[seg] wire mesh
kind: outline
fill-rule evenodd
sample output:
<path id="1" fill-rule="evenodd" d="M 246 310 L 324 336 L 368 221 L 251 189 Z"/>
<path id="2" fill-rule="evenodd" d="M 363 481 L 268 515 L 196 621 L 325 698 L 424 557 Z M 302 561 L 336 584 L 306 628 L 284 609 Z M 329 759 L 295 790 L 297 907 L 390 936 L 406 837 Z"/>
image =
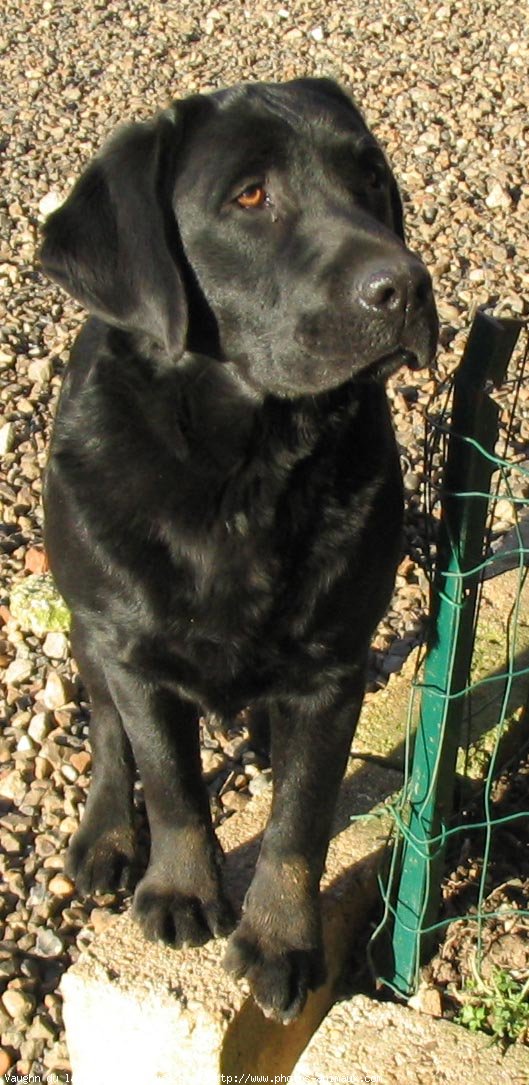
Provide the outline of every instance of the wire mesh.
<path id="1" fill-rule="evenodd" d="M 412 995 L 424 979 L 424 960 L 450 927 L 452 938 L 463 931 L 475 976 L 480 974 L 493 932 L 510 920 L 529 937 L 529 771 L 516 807 L 504 814 L 496 794 L 502 770 L 506 783 L 518 764 L 529 752 L 529 532 L 529 329 L 525 326 L 499 389 L 489 380 L 483 390 L 494 403 L 499 422 L 499 435 L 491 451 L 475 437 L 453 433 L 454 380 L 450 380 L 427 413 L 424 450 L 424 510 L 429 532 L 425 541 L 426 566 L 431 584 L 433 620 L 442 603 L 447 604 L 451 622 L 448 655 L 457 653 L 461 621 L 471 589 L 475 592 L 467 667 L 464 679 L 454 691 L 425 684 L 426 646 L 420 656 L 411 689 L 406 730 L 404 784 L 399 796 L 389 804 L 394 830 L 388 869 L 380 882 L 384 913 L 371 938 L 370 955 L 377 979 L 401 997 Z M 445 712 L 436 750 L 428 749 L 428 720 L 420 716 L 427 692 L 430 707 L 437 698 L 444 711 L 455 700 L 462 710 L 461 731 L 456 738 L 457 756 L 450 783 L 443 774 L 447 746 L 454 743 L 454 735 L 447 733 Z M 466 506 L 472 529 L 474 504 L 485 510 L 485 529 L 473 547 L 474 559 L 470 565 L 461 562 L 461 540 L 451 536 L 451 518 L 447 513 L 447 501 Z M 459 461 L 469 456 L 480 461 L 490 486 L 446 490 L 446 465 L 450 442 L 460 442 Z M 513 861 L 507 890 L 497 882 L 496 851 L 506 830 L 519 842 L 520 870 Z M 494 612 L 494 644 L 488 642 L 486 628 L 491 608 L 486 587 L 507 574 L 511 599 L 509 613 Z M 415 866 L 424 871 L 421 901 L 416 914 L 402 907 L 402 880 L 413 878 Z M 448 537 L 449 560 L 441 579 L 428 560 L 441 520 Z M 428 755 L 428 779 L 415 779 L 411 754 L 422 742 Z M 407 967 L 396 969 L 395 932 L 399 927 L 406 943 Z M 457 892 L 457 871 L 463 870 L 464 892 Z M 529 947 L 525 979 L 529 978 Z"/>

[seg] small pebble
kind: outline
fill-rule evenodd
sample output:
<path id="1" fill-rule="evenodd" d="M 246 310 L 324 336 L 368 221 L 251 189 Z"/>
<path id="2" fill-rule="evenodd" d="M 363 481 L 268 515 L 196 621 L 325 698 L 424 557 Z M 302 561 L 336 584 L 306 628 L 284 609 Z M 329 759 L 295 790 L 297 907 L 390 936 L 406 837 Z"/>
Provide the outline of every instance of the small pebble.
<path id="1" fill-rule="evenodd" d="M 272 781 L 271 772 L 263 772 L 258 775 L 253 777 L 249 782 L 248 788 L 251 794 L 254 796 L 261 794 L 272 788 Z"/>
<path id="2" fill-rule="evenodd" d="M 60 708 L 67 704 L 71 699 L 73 691 L 72 683 L 58 672 L 51 671 L 48 676 L 42 697 L 43 703 L 47 709 L 52 710 Z"/>
<path id="3" fill-rule="evenodd" d="M 28 368 L 28 376 L 31 381 L 39 384 L 44 383 L 48 383 L 53 373 L 53 365 L 49 359 L 38 359 L 31 363 Z"/>
<path id="4" fill-rule="evenodd" d="M 43 780 L 49 778 L 53 772 L 53 766 L 47 758 L 37 756 L 35 760 L 35 776 L 37 780 Z"/>
<path id="5" fill-rule="evenodd" d="M 28 734 L 37 743 L 42 744 L 52 728 L 53 725 L 49 714 L 45 712 L 38 712 L 32 717 L 28 727 Z"/>
<path id="6" fill-rule="evenodd" d="M 30 659 L 16 658 L 8 667 L 5 673 L 5 681 L 7 685 L 19 685 L 25 682 L 31 677 L 33 670 L 33 664 Z"/>
<path id="7" fill-rule="evenodd" d="M 30 547 L 26 552 L 24 562 L 25 568 L 28 572 L 36 574 L 44 574 L 48 569 L 48 562 L 47 557 L 42 547 Z"/>
<path id="8" fill-rule="evenodd" d="M 14 1022 L 19 1022 L 24 1021 L 33 1011 L 35 1004 L 34 998 L 26 992 L 21 990 L 8 988 L 4 993 L 1 1000 L 5 1009 Z"/>
<path id="9" fill-rule="evenodd" d="M 215 778 L 226 765 L 226 757 L 221 753 L 211 749 L 202 749 L 202 769 L 205 780 L 209 781 Z"/>
<path id="10" fill-rule="evenodd" d="M 89 769 L 91 765 L 91 754 L 86 750 L 81 750 L 78 752 L 73 754 L 70 758 L 70 763 L 79 775 L 81 775 Z"/>
<path id="11" fill-rule="evenodd" d="M 18 753 L 27 753 L 35 748 L 30 736 L 26 734 L 21 736 L 16 748 Z"/>
<path id="12" fill-rule="evenodd" d="M 44 927 L 39 929 L 36 938 L 36 952 L 43 957 L 55 957 L 60 956 L 64 948 L 63 941 L 52 929 Z"/>
<path id="13" fill-rule="evenodd" d="M 512 502 L 504 498 L 502 498 L 494 503 L 494 517 L 496 521 L 501 521 L 510 526 L 514 521 L 514 508 Z"/>
<path id="14" fill-rule="evenodd" d="M 49 892 L 58 897 L 65 898 L 72 896 L 75 891 L 75 885 L 65 874 L 58 874 L 52 877 L 48 885 Z"/>
<path id="15" fill-rule="evenodd" d="M 228 790 L 222 794 L 221 800 L 223 805 L 226 809 L 234 812 L 243 810 L 247 804 L 248 800 L 248 795 L 234 790 Z"/>
<path id="16" fill-rule="evenodd" d="M 18 964 L 17 959 L 11 955 L 0 959 L 0 980 L 2 984 L 18 975 Z"/>
<path id="17" fill-rule="evenodd" d="M 20 805 L 27 790 L 27 786 L 19 769 L 14 769 L 0 776 L 0 797 Z"/>
<path id="18" fill-rule="evenodd" d="M 43 218 L 45 218 L 60 206 L 64 198 L 57 191 L 52 189 L 41 198 L 38 204 L 39 215 Z"/>
<path id="19" fill-rule="evenodd" d="M 496 183 L 491 188 L 485 200 L 486 205 L 490 209 L 502 208 L 506 209 L 511 206 L 511 197 L 501 184 Z"/>
<path id="20" fill-rule="evenodd" d="M 57 1035 L 57 1027 L 50 1019 L 47 1015 L 41 1014 L 37 1014 L 34 1018 L 28 1035 L 31 1040 L 38 1040 L 53 1041 Z"/>
<path id="21" fill-rule="evenodd" d="M 13 424 L 9 422 L 0 427 L 0 455 L 4 455 L 12 450 L 14 444 L 15 432 Z"/>
<path id="22" fill-rule="evenodd" d="M 79 826 L 78 818 L 71 816 L 67 816 L 61 820 L 59 826 L 60 832 L 67 836 L 72 836 L 77 830 Z"/>
<path id="23" fill-rule="evenodd" d="M 35 850 L 37 854 L 44 857 L 55 853 L 57 849 L 57 844 L 53 837 L 41 834 L 35 838 Z"/>
<path id="24" fill-rule="evenodd" d="M 43 644 L 43 651 L 45 655 L 52 659 L 63 660 L 67 658 L 69 654 L 69 642 L 67 637 L 62 633 L 48 633 Z M 66 703 L 64 700 L 62 704 Z"/>
<path id="25" fill-rule="evenodd" d="M 98 934 L 107 929 L 116 918 L 116 913 L 110 911 L 104 908 L 97 907 L 92 909 L 90 916 L 90 922 L 95 933 Z"/>
<path id="26" fill-rule="evenodd" d="M 249 745 L 248 736 L 238 736 L 230 740 L 225 740 L 223 735 L 219 733 L 219 740 L 222 744 L 225 755 L 234 760 L 238 760 Z"/>
<path id="27" fill-rule="evenodd" d="M 12 1064 L 12 1059 L 8 1052 L 4 1048 L 0 1048 L 0 1077 L 6 1075 L 7 1071 L 11 1068 Z"/>

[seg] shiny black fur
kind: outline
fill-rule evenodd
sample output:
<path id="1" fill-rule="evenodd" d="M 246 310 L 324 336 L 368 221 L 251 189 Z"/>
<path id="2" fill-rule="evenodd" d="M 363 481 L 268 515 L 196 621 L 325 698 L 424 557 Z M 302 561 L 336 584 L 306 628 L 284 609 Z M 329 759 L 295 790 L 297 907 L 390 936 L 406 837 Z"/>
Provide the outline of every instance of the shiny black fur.
<path id="1" fill-rule="evenodd" d="M 201 775 L 197 720 L 202 711 L 230 721 L 247 706 L 270 728 L 274 787 L 273 809 L 242 918 L 230 939 L 226 965 L 237 977 L 245 974 L 263 1011 L 285 1021 L 295 1016 L 324 973 L 318 892 L 335 802 L 363 695 L 365 663 L 371 634 L 388 604 L 401 545 L 402 485 L 383 379 L 404 362 L 432 360 L 437 327 L 429 276 L 404 243 L 400 198 L 390 168 L 354 105 L 330 80 L 305 80 L 280 85 L 252 85 L 183 100 L 148 124 L 128 126 L 109 142 L 45 226 L 43 267 L 93 313 L 77 340 L 63 387 L 46 478 L 46 542 L 54 576 L 73 613 L 72 646 L 92 700 L 93 779 L 84 819 L 69 852 L 69 868 L 84 893 L 112 889 L 128 877 L 134 866 L 132 790 L 136 765 L 143 783 L 151 836 L 151 861 L 135 892 L 135 912 L 147 936 L 185 946 L 228 931 L 234 922 L 221 885 L 221 864 Z M 264 200 L 257 208 L 240 207 L 239 198 L 250 186 L 261 186 Z"/>

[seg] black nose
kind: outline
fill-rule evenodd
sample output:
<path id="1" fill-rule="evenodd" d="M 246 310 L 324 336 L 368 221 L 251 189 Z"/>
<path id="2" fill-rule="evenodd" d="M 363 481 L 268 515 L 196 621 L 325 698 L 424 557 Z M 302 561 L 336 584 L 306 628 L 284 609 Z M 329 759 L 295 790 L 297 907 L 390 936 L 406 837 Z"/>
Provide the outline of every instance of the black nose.
<path id="1" fill-rule="evenodd" d="M 396 265 L 371 267 L 362 277 L 356 288 L 358 300 L 371 309 L 388 315 L 404 313 L 422 308 L 431 298 L 432 286 L 429 274 L 425 267 L 416 260 Z"/>

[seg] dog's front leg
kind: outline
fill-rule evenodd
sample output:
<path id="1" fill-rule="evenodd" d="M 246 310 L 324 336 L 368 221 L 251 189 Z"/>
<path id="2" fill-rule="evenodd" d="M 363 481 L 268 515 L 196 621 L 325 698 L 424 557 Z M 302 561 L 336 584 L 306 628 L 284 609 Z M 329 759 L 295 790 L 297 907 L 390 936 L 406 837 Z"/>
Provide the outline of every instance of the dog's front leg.
<path id="1" fill-rule="evenodd" d="M 230 940 L 225 961 L 226 968 L 237 978 L 246 977 L 255 999 L 265 1013 L 286 1023 L 298 1015 L 304 1005 L 308 991 L 320 985 L 326 979 L 321 924 L 319 884 L 324 865 L 338 790 L 344 773 L 351 741 L 363 698 L 365 670 L 357 668 L 333 701 L 322 706 L 322 697 L 282 700 L 271 712 L 274 792 L 271 816 L 264 837 L 254 877 L 246 898 L 242 920 Z"/>
<path id="2" fill-rule="evenodd" d="M 226 934 L 233 926 L 232 910 L 222 892 L 220 873 L 221 852 L 212 827 L 208 798 L 201 772 L 197 708 L 165 687 L 140 679 L 125 667 L 110 665 L 105 668 L 107 680 L 131 744 L 143 785 L 151 838 L 150 859 L 146 873 L 136 888 L 134 900 L 134 913 L 148 939 L 166 941 L 176 946 L 201 944 L 212 935 Z"/>

